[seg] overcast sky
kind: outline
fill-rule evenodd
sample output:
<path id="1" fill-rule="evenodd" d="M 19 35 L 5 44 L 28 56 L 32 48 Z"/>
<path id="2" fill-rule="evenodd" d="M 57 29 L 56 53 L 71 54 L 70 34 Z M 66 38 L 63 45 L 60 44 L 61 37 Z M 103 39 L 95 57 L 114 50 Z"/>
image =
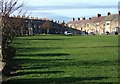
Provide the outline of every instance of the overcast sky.
<path id="1" fill-rule="evenodd" d="M 99 13 L 103 14 L 101 15 L 106 15 L 108 11 L 109 12 L 114 13 L 118 13 L 118 4 L 119 0 L 24 0 L 25 4 L 26 2 L 26 7 L 25 9 L 30 12 L 32 12 L 31 15 L 32 16 L 42 18 L 51 18 L 53 19 L 63 21 L 61 20 L 70 21 L 74 16 L 75 18 L 82 17 L 86 17 L 86 18 L 90 17 L 95 16 Z"/>

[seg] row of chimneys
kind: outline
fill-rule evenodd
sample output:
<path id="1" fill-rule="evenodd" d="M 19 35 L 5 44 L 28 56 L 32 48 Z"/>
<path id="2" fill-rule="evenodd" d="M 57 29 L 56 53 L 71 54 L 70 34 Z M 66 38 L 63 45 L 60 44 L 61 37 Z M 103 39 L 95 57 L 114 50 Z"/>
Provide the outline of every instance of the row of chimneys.
<path id="1" fill-rule="evenodd" d="M 78 18 L 78 20 L 85 20 L 85 17 L 81 17 L 83 18 Z M 73 18 L 73 21 L 75 21 L 75 18 Z"/>
<path id="2" fill-rule="evenodd" d="M 29 17 L 23 16 L 19 16 L 21 15 L 16 16 L 14 15 L 9 17 L 19 18 L 23 18 L 30 19 L 41 20 L 45 20 L 52 21 L 54 19 L 44 18 L 32 17 L 27 16 Z"/>
<path id="3" fill-rule="evenodd" d="M 81 17 L 83 18 L 78 18 L 78 20 L 85 20 L 85 17 Z M 97 16 L 98 18 L 101 17 L 101 14 L 98 13 Z M 109 12 L 108 12 L 107 16 L 108 14 L 108 16 L 112 14 Z M 75 21 L 75 18 L 73 18 L 73 21 Z M 119 10 L 119 14 L 120 16 L 120 12 Z M 89 19 L 91 19 L 90 17 Z"/>

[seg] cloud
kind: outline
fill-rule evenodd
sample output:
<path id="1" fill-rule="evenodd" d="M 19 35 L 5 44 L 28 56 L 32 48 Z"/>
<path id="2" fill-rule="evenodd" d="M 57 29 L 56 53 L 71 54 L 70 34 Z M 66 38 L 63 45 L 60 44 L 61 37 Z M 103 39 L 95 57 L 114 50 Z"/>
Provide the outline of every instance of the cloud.
<path id="1" fill-rule="evenodd" d="M 64 20 L 66 22 L 70 21 L 72 18 L 70 17 L 59 15 L 52 15 L 47 18 L 51 18 L 51 16 L 54 20 L 59 21 L 63 21 Z"/>
<path id="2" fill-rule="evenodd" d="M 47 10 L 61 10 L 68 9 L 66 10 L 75 9 L 89 9 L 102 8 L 118 8 L 118 5 L 114 4 L 109 3 L 111 4 L 107 3 L 108 4 L 104 3 L 105 4 L 101 3 L 97 4 L 99 3 L 95 4 L 85 3 L 79 3 L 75 4 L 74 2 L 74 4 L 60 5 L 54 5 L 40 6 L 34 6 L 30 5 L 26 7 L 26 9 L 33 10 L 40 10 L 38 11 Z"/>
<path id="3" fill-rule="evenodd" d="M 74 2 L 74 3 L 63 4 L 59 4 L 58 6 L 58 4 L 46 5 L 30 5 L 26 6 L 25 10 L 26 8 L 27 10 L 32 12 L 32 14 L 30 15 L 35 16 L 42 18 L 40 17 L 45 18 L 43 17 L 48 18 L 53 18 L 53 19 L 62 21 L 63 20 L 67 21 L 71 20 L 71 17 L 76 17 L 83 16 L 84 14 L 85 18 L 87 15 L 87 17 L 91 15 L 92 17 L 92 15 L 96 15 L 96 11 L 98 14 L 98 12 L 102 13 L 105 12 L 105 13 L 109 11 L 110 12 L 111 10 L 115 10 L 115 12 L 117 8 L 118 10 L 118 3 L 108 2 L 104 3 L 106 2 L 102 3 L 104 2 L 97 3 L 93 2 L 92 3 L 84 2 L 86 3 L 81 2 L 83 3 L 79 2 L 79 3 Z M 90 13 L 89 14 L 85 12 L 87 12 L 90 11 Z"/>
<path id="4" fill-rule="evenodd" d="M 71 20 L 71 17 L 67 16 L 59 15 L 52 13 L 47 12 L 43 12 L 39 11 L 41 12 L 38 11 L 37 12 L 33 12 L 31 15 L 31 16 L 35 16 L 39 18 L 47 18 L 52 19 L 56 21 L 63 21 L 63 19 L 66 23 L 67 22 Z"/>
<path id="5" fill-rule="evenodd" d="M 37 11 L 33 11 L 33 13 L 41 15 L 54 15 L 54 13 L 47 12 Z"/>

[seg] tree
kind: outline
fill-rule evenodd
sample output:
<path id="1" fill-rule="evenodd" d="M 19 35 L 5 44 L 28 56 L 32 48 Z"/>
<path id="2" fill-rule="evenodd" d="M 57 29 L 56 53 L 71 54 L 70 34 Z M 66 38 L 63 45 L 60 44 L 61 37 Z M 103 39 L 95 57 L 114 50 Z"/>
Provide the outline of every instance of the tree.
<path id="1" fill-rule="evenodd" d="M 19 0 L 0 0 L 0 17 L 1 21 L 0 19 L 1 22 L 0 23 L 2 31 L 2 58 L 5 58 L 6 56 L 6 50 L 11 42 L 14 36 L 15 36 L 14 33 L 15 35 L 16 26 L 18 25 L 17 22 L 18 21 L 15 21 L 12 17 L 11 19 L 10 15 L 17 11 L 18 13 L 18 15 L 20 15 L 22 11 L 22 9 L 24 5 L 25 4 L 21 3 L 19 5 Z"/>
<path id="2" fill-rule="evenodd" d="M 53 22 L 49 21 L 45 21 L 47 22 L 43 22 L 42 27 L 44 29 L 49 29 L 53 28 Z"/>
<path id="3" fill-rule="evenodd" d="M 0 14 L 1 16 L 5 16 L 6 17 L 7 16 L 8 17 L 13 13 L 18 10 L 21 9 L 19 12 L 19 15 L 21 13 L 22 9 L 21 8 L 25 5 L 23 3 L 19 4 L 18 5 L 18 0 L 1 0 L 0 3 Z"/>
<path id="4" fill-rule="evenodd" d="M 45 21 L 44 23 L 43 21 L 42 27 L 43 29 L 47 29 L 47 35 L 49 32 L 49 30 L 53 28 L 54 24 L 52 21 Z"/>

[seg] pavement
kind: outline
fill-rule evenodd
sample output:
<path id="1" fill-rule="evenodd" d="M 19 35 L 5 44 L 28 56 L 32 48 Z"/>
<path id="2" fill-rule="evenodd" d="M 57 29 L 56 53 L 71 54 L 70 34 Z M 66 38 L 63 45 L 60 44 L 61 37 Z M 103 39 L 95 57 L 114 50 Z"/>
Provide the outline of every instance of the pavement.
<path id="1" fill-rule="evenodd" d="M 5 64 L 5 63 L 0 60 L 0 84 L 2 83 L 2 69 L 4 68 Z"/>
<path id="2" fill-rule="evenodd" d="M 2 71 L 5 65 L 5 62 L 2 62 L 2 56 L 1 45 L 0 48 L 0 84 L 2 83 Z"/>

